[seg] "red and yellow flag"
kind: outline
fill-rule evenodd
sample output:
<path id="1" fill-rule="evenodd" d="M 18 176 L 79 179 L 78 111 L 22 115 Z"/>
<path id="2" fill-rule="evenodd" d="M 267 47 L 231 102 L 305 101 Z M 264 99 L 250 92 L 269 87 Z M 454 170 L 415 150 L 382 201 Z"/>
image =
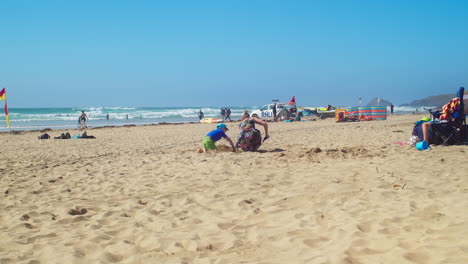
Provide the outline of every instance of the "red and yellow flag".
<path id="1" fill-rule="evenodd" d="M 0 101 L 5 100 L 6 100 L 6 95 L 5 88 L 3 88 L 0 92 Z"/>
<path id="2" fill-rule="evenodd" d="M 8 128 L 10 128 L 10 123 L 8 114 L 8 110 L 6 98 L 6 90 L 4 87 L 1 91 L 0 89 L 0 101 L 5 100 L 4 108 L 5 118 L 6 123 Z"/>

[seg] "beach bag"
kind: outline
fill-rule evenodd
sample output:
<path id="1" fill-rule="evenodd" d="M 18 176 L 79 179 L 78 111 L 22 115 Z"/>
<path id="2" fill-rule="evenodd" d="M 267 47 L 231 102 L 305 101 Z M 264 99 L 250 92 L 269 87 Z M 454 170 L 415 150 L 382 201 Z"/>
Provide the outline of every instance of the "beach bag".
<path id="1" fill-rule="evenodd" d="M 422 129 L 422 125 L 425 121 L 420 120 L 420 121 L 415 122 L 415 126 L 413 128 L 412 134 L 408 141 L 408 144 L 415 146 L 418 142 L 422 141 L 424 137 Z"/>
<path id="2" fill-rule="evenodd" d="M 416 141 L 417 142 L 411 145 L 415 145 L 418 142 L 423 140 L 424 137 L 422 129 L 422 125 L 422 124 L 425 123 L 420 121 L 416 122 L 412 132 L 412 137 L 411 135 L 410 140 L 413 139 L 412 143 L 414 140 L 418 140 Z M 409 141 L 408 143 L 410 143 Z"/>
<path id="3" fill-rule="evenodd" d="M 409 139 L 407 143 L 412 146 L 414 146 L 419 142 L 422 140 L 418 139 L 420 138 L 414 135 L 412 135 Z"/>
<path id="4" fill-rule="evenodd" d="M 38 139 L 50 139 L 50 136 L 46 133 L 43 134 L 39 136 L 38 135 Z"/>

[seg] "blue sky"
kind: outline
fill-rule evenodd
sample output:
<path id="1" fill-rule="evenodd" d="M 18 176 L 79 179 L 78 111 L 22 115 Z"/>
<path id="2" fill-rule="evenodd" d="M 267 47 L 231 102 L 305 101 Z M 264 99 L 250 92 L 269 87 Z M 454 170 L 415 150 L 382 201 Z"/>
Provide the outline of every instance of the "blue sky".
<path id="1" fill-rule="evenodd" d="M 6 87 L 9 107 L 163 106 L 240 106 L 263 105 L 274 99 L 287 102 L 294 94 L 299 105 L 305 106 L 324 105 L 355 105 L 360 95 L 365 103 L 375 97 L 381 97 L 397 104 L 405 103 L 431 95 L 455 93 L 460 86 L 468 86 L 468 1 L 312 1 L 248 0 L 242 1 L 103 1 L 67 1 L 1 0 L 0 5 L 0 87 Z"/>

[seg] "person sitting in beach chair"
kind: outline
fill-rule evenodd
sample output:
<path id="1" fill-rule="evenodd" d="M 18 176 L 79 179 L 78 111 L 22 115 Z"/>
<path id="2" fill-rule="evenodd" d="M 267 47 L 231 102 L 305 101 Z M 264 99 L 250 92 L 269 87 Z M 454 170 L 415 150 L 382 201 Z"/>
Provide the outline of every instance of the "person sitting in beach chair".
<path id="1" fill-rule="evenodd" d="M 457 97 L 451 100 L 450 102 L 443 106 L 440 117 L 440 122 L 433 122 L 432 127 L 434 131 L 434 134 L 438 136 L 443 140 L 442 145 L 461 144 L 467 140 L 466 121 L 466 114 L 464 110 L 464 87 L 460 87 L 457 93 Z"/>
<path id="2" fill-rule="evenodd" d="M 203 148 L 197 150 L 198 153 L 206 152 L 208 150 L 216 150 L 217 148 L 215 144 L 215 142 L 216 142 L 222 138 L 224 138 L 231 144 L 233 152 L 237 151 L 236 150 L 232 140 L 225 134 L 228 130 L 227 126 L 223 123 L 221 123 L 217 125 L 217 129 L 210 131 L 204 138 L 202 142 L 203 144 Z"/>
<path id="3" fill-rule="evenodd" d="M 434 137 L 432 136 L 433 134 L 430 121 L 430 118 L 422 118 L 422 119 L 416 122 L 415 121 L 415 126 L 413 128 L 412 134 L 408 142 L 408 144 L 414 146 L 418 143 L 422 141 L 426 141 L 430 144 L 434 144 L 438 143 L 438 140 Z"/>
<path id="4" fill-rule="evenodd" d="M 416 122 L 411 139 L 408 143 L 413 145 L 424 140 L 430 144 L 443 145 L 450 145 L 462 143 L 466 141 L 466 117 L 465 117 L 463 100 L 464 94 L 464 89 L 462 86 L 457 93 L 457 98 L 452 99 L 449 103 L 444 106 L 440 117 L 441 121 L 430 121 L 430 118 L 424 118 L 420 121 Z"/>

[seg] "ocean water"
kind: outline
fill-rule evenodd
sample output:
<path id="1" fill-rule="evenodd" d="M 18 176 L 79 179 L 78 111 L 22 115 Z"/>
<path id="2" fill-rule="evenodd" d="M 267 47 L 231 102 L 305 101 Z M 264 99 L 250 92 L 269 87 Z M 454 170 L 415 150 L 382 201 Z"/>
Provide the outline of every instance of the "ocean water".
<path id="1" fill-rule="evenodd" d="M 158 107 L 84 107 L 82 108 L 9 108 L 10 125 L 11 129 L 6 128 L 5 117 L 0 108 L 0 131 L 19 130 L 39 130 L 47 128 L 58 129 L 70 129 L 79 128 L 78 118 L 83 110 L 85 111 L 89 118 L 87 122 L 87 127 L 121 126 L 133 124 L 138 125 L 166 123 L 181 123 L 198 122 L 198 112 L 201 108 L 206 117 L 216 117 L 220 118 L 220 107 Z M 240 119 L 244 110 L 250 111 L 260 108 L 260 106 L 240 106 L 236 107 L 228 107 L 232 110 L 231 119 L 236 120 Z M 394 107 L 394 114 L 409 114 L 415 112 L 417 108 L 409 107 Z M 419 107 L 416 111 L 426 113 L 428 107 Z M 109 120 L 105 119 L 107 114 L 109 114 Z"/>
<path id="2" fill-rule="evenodd" d="M 180 123 L 199 122 L 198 113 L 200 109 L 204 112 L 205 117 L 220 117 L 220 107 L 164 107 L 84 107 L 82 108 L 9 108 L 9 114 L 11 130 L 39 130 L 47 128 L 58 129 L 72 129 L 80 127 L 78 120 L 82 110 L 88 115 L 89 119 L 86 123 L 88 127 L 121 126 L 133 124 L 138 125 L 166 123 Z M 231 119 L 235 120 L 240 118 L 244 110 L 250 110 L 258 108 L 256 107 L 229 107 L 231 110 Z M 0 109 L 0 131 L 9 131 L 6 125 L 2 109 Z M 105 118 L 109 113 L 109 119 Z"/>

